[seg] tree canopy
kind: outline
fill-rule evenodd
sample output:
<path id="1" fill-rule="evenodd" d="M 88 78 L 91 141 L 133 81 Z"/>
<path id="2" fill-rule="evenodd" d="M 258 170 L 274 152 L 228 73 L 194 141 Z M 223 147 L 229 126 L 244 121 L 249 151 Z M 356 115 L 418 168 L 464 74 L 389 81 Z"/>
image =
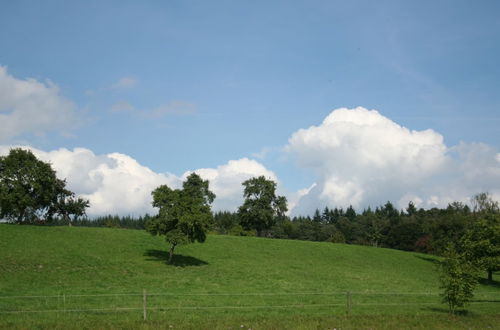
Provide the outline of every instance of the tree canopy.
<path id="1" fill-rule="evenodd" d="M 9 155 L 0 157 L 0 218 L 4 218 L 11 222 L 24 223 L 44 222 L 50 220 L 53 216 L 58 215 L 70 220 L 69 215 L 77 217 L 85 214 L 85 209 L 90 203 L 86 200 L 75 197 L 74 193 L 65 188 L 66 184 L 65 180 L 58 179 L 50 164 L 37 159 L 31 151 L 17 148 L 10 150 Z"/>
<path id="2" fill-rule="evenodd" d="M 168 262 L 171 263 L 175 247 L 181 244 L 191 243 L 196 241 L 200 242 L 204 242 L 206 238 L 206 234 L 213 220 L 210 204 L 215 200 L 215 194 L 209 190 L 209 181 L 200 179 L 202 178 L 195 173 L 191 173 L 183 184 L 182 189 L 172 189 L 165 185 L 160 186 L 152 192 L 153 200 L 152 205 L 159 209 L 158 215 L 150 219 L 146 224 L 146 230 L 154 235 L 164 235 L 166 240 L 170 245 L 169 257 Z"/>
<path id="3" fill-rule="evenodd" d="M 265 229 L 270 229 L 276 222 L 277 218 L 284 217 L 287 210 L 287 199 L 283 196 L 276 196 L 276 182 L 267 179 L 263 176 L 259 176 L 247 180 L 242 183 L 244 187 L 244 203 L 239 207 L 238 212 L 241 225 L 246 229 L 255 229 L 260 237 Z"/>

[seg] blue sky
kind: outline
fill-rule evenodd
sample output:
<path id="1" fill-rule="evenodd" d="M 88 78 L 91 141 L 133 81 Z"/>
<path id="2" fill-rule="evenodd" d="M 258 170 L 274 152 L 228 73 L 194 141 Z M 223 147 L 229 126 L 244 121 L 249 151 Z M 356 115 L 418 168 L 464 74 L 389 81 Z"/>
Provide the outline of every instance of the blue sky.
<path id="1" fill-rule="evenodd" d="M 492 159 L 496 159 L 500 145 L 498 127 L 500 123 L 500 4 L 496 1 L 455 1 L 14 1 L 0 1 L 0 62 L 12 83 L 30 78 L 48 88 L 48 79 L 59 89 L 51 95 L 70 102 L 71 119 L 51 127 L 49 123 L 39 129 L 33 126 L 5 136 L 0 143 L 5 146 L 26 145 L 45 153 L 60 149 L 86 148 L 97 156 L 120 152 L 156 173 L 169 173 L 181 177 L 185 171 L 222 166 L 231 160 L 250 158 L 274 173 L 285 193 L 291 196 L 301 189 L 330 180 L 345 181 L 341 175 L 302 164 L 300 151 L 285 148 L 296 131 L 320 124 L 333 110 L 341 107 L 375 109 L 381 116 L 409 130 L 422 131 L 430 129 L 443 137 L 447 157 L 455 158 L 453 146 L 478 142 L 488 146 Z M 493 191 L 500 186 L 498 164 L 493 161 L 487 166 L 491 173 L 483 180 L 489 184 L 457 188 L 461 192 L 448 198 L 464 198 L 480 189 Z M 419 187 L 411 187 L 424 202 L 432 196 L 423 192 L 437 176 L 433 171 Z M 400 193 L 381 194 L 379 198 L 360 199 L 359 204 L 385 202 L 387 198 L 399 198 L 406 188 L 399 187 Z M 14 107 L 5 100 L 3 108 L 0 99 L 0 113 L 9 114 Z M 334 204 L 339 198 L 325 198 L 316 205 Z M 61 117 L 50 109 L 37 115 Z M 23 113 L 27 122 L 33 117 Z M 356 138 L 363 132 L 352 132 Z M 464 170 L 457 164 L 457 173 Z"/>

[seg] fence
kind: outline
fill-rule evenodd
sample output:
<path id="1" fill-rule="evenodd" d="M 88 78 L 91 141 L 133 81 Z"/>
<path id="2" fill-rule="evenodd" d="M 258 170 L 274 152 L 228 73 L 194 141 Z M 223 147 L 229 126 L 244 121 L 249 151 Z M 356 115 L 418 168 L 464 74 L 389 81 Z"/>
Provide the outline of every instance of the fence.
<path id="1" fill-rule="evenodd" d="M 141 313 L 142 319 L 147 321 L 149 313 L 159 311 L 165 312 L 170 311 L 248 310 L 257 309 L 262 310 L 325 309 L 331 312 L 349 314 L 356 310 L 368 310 L 372 307 L 379 308 L 392 308 L 401 307 L 412 308 L 426 306 L 443 307 L 438 293 L 426 292 L 334 292 L 316 293 L 312 292 L 264 293 L 157 293 L 144 291 L 140 293 L 79 294 L 36 295 L 32 296 L 0 296 L 0 314 L 43 313 L 87 313 L 102 312 L 106 313 L 129 312 Z M 471 304 L 495 304 L 495 309 L 500 305 L 500 292 L 483 292 L 476 295 Z"/>

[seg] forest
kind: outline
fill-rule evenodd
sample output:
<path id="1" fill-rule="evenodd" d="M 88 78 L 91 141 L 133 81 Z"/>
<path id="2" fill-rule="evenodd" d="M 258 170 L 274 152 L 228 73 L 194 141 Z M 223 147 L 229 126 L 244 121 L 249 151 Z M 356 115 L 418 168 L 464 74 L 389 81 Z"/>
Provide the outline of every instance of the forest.
<path id="1" fill-rule="evenodd" d="M 478 219 L 491 216 L 498 213 L 498 202 L 493 200 L 488 193 L 482 193 L 475 196 L 472 208 L 465 204 L 458 202 L 450 203 L 447 208 L 417 209 L 411 201 L 405 210 L 398 210 L 390 201 L 375 208 L 368 208 L 359 213 L 351 206 L 345 209 L 325 207 L 321 212 L 318 208 L 312 216 L 276 217 L 274 225 L 269 229 L 264 231 L 262 235 L 267 238 L 288 239 L 365 245 L 441 255 L 448 242 L 458 240 L 470 229 Z M 97 217 L 93 219 L 87 218 L 80 218 L 71 222 L 75 226 L 124 228 L 135 229 L 145 229 L 145 223 L 153 217 L 147 214 L 140 217 L 111 215 Z M 256 231 L 242 226 L 237 212 L 219 211 L 213 213 L 213 221 L 209 232 L 224 235 L 247 236 L 257 236 Z M 60 218 L 56 218 L 46 225 L 68 225 L 68 221 Z"/>

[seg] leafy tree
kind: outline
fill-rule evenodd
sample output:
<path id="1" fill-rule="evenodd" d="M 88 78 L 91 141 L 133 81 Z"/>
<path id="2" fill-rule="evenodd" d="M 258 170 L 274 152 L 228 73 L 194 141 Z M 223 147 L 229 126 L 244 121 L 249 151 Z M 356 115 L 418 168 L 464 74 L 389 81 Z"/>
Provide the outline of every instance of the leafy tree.
<path id="1" fill-rule="evenodd" d="M 213 219 L 210 205 L 215 198 L 215 194 L 209 190 L 209 182 L 200 178 L 196 173 L 191 173 L 183 184 L 183 189 L 171 189 L 167 185 L 163 185 L 157 188 L 152 192 L 153 200 L 152 205 L 160 210 L 158 215 L 150 219 L 146 224 L 146 230 L 153 235 L 164 235 L 166 240 L 170 245 L 168 264 L 171 263 L 176 245 L 191 243 L 196 241 L 203 242 L 206 240 L 206 234 L 212 223 Z"/>
<path id="2" fill-rule="evenodd" d="M 56 173 L 48 163 L 38 160 L 31 151 L 18 148 L 10 150 L 9 155 L 0 157 L 0 218 L 5 218 L 9 221 L 20 223 L 30 223 L 44 221 L 51 218 L 55 215 L 66 217 L 73 215 L 77 217 L 85 214 L 85 208 L 89 205 L 88 201 L 81 198 L 75 198 L 75 194 L 65 188 L 66 182 L 57 178 Z"/>
<path id="3" fill-rule="evenodd" d="M 489 193 L 485 192 L 478 194 L 474 196 L 472 200 L 473 208 L 473 212 L 475 213 L 479 213 L 496 214 L 500 213 L 500 209 L 498 201 L 494 201 Z"/>
<path id="4" fill-rule="evenodd" d="M 458 307 L 463 307 L 472 299 L 474 290 L 477 284 L 477 270 L 474 265 L 461 255 L 458 254 L 452 245 L 448 245 L 445 251 L 445 258 L 440 264 L 440 288 L 444 290 L 441 294 L 443 303 L 448 304 L 450 314 L 455 314 Z"/>
<path id="5" fill-rule="evenodd" d="M 473 263 L 479 268 L 486 271 L 488 275 L 488 280 L 491 284 L 493 280 L 493 272 L 500 269 L 500 215 L 490 215 L 489 220 L 481 219 L 475 222 L 472 228 L 466 232 L 462 241 L 464 251 L 468 260 Z"/>
<path id="6" fill-rule="evenodd" d="M 275 192 L 276 188 L 276 184 L 273 180 L 268 180 L 263 176 L 252 178 L 243 182 L 245 199 L 243 205 L 239 207 L 238 212 L 240 219 L 240 224 L 246 229 L 255 229 L 258 236 L 262 236 L 263 231 L 271 228 L 276 222 L 277 218 L 283 218 L 287 209 L 287 199 L 283 196 L 276 196 Z"/>
<path id="7" fill-rule="evenodd" d="M 54 213 L 61 216 L 64 221 L 68 223 L 69 226 L 80 217 L 85 215 L 85 210 L 89 205 L 89 201 L 84 199 L 80 197 L 76 197 L 74 193 L 68 190 L 63 189 L 57 198 L 57 202 L 49 208 L 48 215 L 49 213 L 49 218 L 52 218 Z M 73 219 L 69 216 L 73 215 Z"/>

